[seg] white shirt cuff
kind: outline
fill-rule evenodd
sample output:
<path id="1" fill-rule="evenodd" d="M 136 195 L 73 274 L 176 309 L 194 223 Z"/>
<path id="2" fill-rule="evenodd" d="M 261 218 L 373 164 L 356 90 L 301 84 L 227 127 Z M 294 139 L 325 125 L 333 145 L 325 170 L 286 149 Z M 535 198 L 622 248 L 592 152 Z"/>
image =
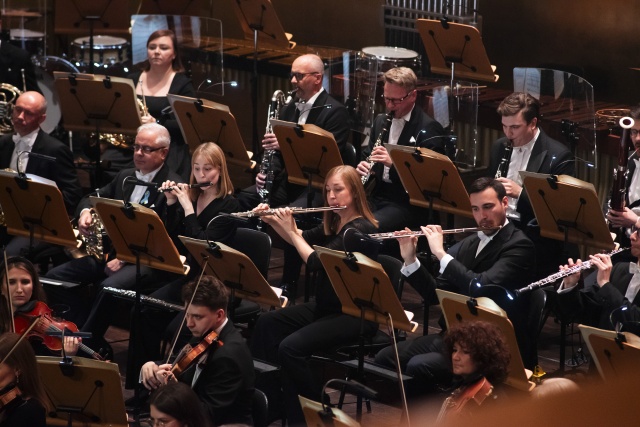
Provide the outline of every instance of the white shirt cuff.
<path id="1" fill-rule="evenodd" d="M 446 254 L 440 261 L 440 268 L 439 273 L 442 274 L 443 274 L 449 262 L 454 259 L 450 254 Z"/>
<path id="2" fill-rule="evenodd" d="M 410 276 L 412 274 L 419 269 L 421 265 L 420 261 L 417 258 L 416 261 L 413 263 L 409 265 L 404 265 L 403 263 L 403 266 L 400 271 L 406 277 Z"/>

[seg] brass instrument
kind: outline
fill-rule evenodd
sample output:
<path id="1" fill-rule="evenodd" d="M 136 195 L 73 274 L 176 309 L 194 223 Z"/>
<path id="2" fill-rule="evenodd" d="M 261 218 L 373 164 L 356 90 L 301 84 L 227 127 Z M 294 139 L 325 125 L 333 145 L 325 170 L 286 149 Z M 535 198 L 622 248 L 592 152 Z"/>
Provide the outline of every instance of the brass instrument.
<path id="1" fill-rule="evenodd" d="M 81 258 L 85 256 L 92 256 L 100 261 L 104 260 L 104 245 L 103 238 L 106 234 L 103 224 L 99 216 L 95 210 L 91 209 L 90 211 L 92 219 L 91 225 L 89 227 L 90 231 L 88 235 L 85 235 L 76 228 L 74 228 L 74 232 L 78 241 L 78 249 L 70 251 L 71 256 L 74 258 Z"/>
<path id="2" fill-rule="evenodd" d="M 135 135 L 121 134 L 107 133 L 103 133 L 99 135 L 98 142 L 102 144 L 109 144 L 115 147 L 126 149 L 132 149 L 135 142 Z M 139 113 L 141 117 L 147 114 L 146 105 L 143 101 L 136 97 Z M 89 139 L 95 141 L 97 137 L 95 131 L 89 134 Z"/>
<path id="3" fill-rule="evenodd" d="M 511 157 L 513 150 L 513 144 L 511 140 L 508 140 L 501 160 L 495 175 L 494 179 L 501 178 L 507 178 L 510 162 Z"/>
<path id="4" fill-rule="evenodd" d="M 532 291 L 539 288 L 552 283 L 560 279 L 574 274 L 583 270 L 590 269 L 592 266 L 592 262 L 588 260 L 579 265 L 575 265 L 567 269 L 553 274 L 545 278 L 517 290 L 516 293 L 520 294 Z M 612 256 L 619 253 L 631 249 L 627 247 L 628 248 L 621 248 L 611 251 L 606 255 Z"/>
<path id="5" fill-rule="evenodd" d="M 253 211 L 240 212 L 228 214 L 235 217 L 244 218 L 248 218 L 265 216 L 274 215 L 278 209 L 265 209 L 267 210 Z M 293 214 L 300 214 L 333 210 L 333 211 L 346 209 L 346 206 L 333 206 L 329 207 L 303 208 L 294 207 L 290 208 Z"/>
<path id="6" fill-rule="evenodd" d="M 6 83 L 0 83 L 0 134 L 5 134 L 13 132 L 13 125 L 11 119 L 12 112 L 17 98 L 23 93 L 16 87 Z"/>
<path id="7" fill-rule="evenodd" d="M 372 148 L 371 153 L 377 147 L 382 146 L 388 139 L 392 121 L 395 111 L 390 111 L 386 116 L 382 129 L 379 135 Z M 366 185 L 370 178 L 372 174 L 372 169 L 375 163 L 370 160 L 371 155 L 369 155 L 366 160 L 369 164 L 369 170 L 367 174 L 361 177 L 362 183 L 364 185 Z"/>
<path id="8" fill-rule="evenodd" d="M 408 232 L 402 231 L 396 232 L 378 233 L 368 234 L 368 236 L 374 239 L 382 240 L 394 238 L 410 237 L 415 236 L 424 236 L 424 234 L 421 230 L 419 231 L 414 231 Z M 442 230 L 442 234 L 448 234 L 471 233 L 481 231 L 490 231 L 499 230 L 503 227 L 498 226 L 496 227 L 479 227 L 463 228 Z"/>

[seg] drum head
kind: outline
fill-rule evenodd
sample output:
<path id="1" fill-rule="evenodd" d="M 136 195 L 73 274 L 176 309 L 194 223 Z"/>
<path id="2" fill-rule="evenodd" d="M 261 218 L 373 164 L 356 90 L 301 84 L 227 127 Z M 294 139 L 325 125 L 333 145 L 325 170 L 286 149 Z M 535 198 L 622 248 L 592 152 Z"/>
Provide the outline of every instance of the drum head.
<path id="1" fill-rule="evenodd" d="M 377 58 L 382 60 L 393 59 L 410 59 L 418 57 L 418 53 L 412 50 L 397 47 L 377 46 L 371 47 L 366 47 L 362 49 L 362 52 L 368 55 L 377 57 Z"/>
<path id="2" fill-rule="evenodd" d="M 10 40 L 29 40 L 42 41 L 44 37 L 44 33 L 30 30 L 28 29 L 10 29 Z"/>
<path id="3" fill-rule="evenodd" d="M 107 49 L 114 49 L 126 45 L 127 40 L 123 38 L 105 35 L 97 35 L 93 37 L 94 45 L 94 49 L 98 50 Z M 81 49 L 89 49 L 90 45 L 90 37 L 84 37 L 78 38 L 73 41 L 73 45 L 78 47 Z"/>
<path id="4" fill-rule="evenodd" d="M 61 119 L 61 110 L 57 93 L 55 90 L 53 72 L 57 71 L 78 73 L 79 71 L 72 63 L 63 58 L 51 56 L 39 57 L 34 59 L 34 63 L 36 70 L 37 83 L 43 95 L 47 101 L 47 113 L 45 121 L 41 124 L 41 128 L 48 134 L 54 131 Z"/>

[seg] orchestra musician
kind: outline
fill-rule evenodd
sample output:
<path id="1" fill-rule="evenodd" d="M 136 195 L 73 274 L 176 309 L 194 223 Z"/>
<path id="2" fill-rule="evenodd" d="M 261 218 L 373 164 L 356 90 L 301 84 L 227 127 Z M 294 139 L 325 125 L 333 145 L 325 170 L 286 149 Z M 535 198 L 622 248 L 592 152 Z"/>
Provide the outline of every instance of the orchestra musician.
<path id="1" fill-rule="evenodd" d="M 321 387 L 315 383 L 308 359 L 314 352 L 357 341 L 363 326 L 365 335 L 374 335 L 378 325 L 367 321 L 362 327 L 360 319 L 342 314 L 340 302 L 323 269 L 313 245 L 318 245 L 337 250 L 343 250 L 343 235 L 348 228 L 355 228 L 364 233 L 370 233 L 376 228 L 377 222 L 368 207 L 360 177 L 352 166 L 337 166 L 330 170 L 325 180 L 323 194 L 326 206 L 347 206 L 342 210 L 324 212 L 323 224 L 306 231 L 298 230 L 290 209 L 286 208 L 277 209 L 275 215 L 262 217 L 287 243 L 293 245 L 310 270 L 320 272 L 315 301 L 291 306 L 261 314 L 252 335 L 251 349 L 254 357 L 281 365 L 283 396 L 288 425 L 298 425 L 304 423 L 304 418 L 298 398 L 298 394 L 320 402 Z M 269 208 L 265 205 L 259 205 L 257 210 Z"/>
<path id="2" fill-rule="evenodd" d="M 277 118 L 281 120 L 303 124 L 307 123 L 316 125 L 321 128 L 332 133 L 342 154 L 344 153 L 349 133 L 349 116 L 345 107 L 325 91 L 322 85 L 324 76 L 324 63 L 319 56 L 312 54 L 306 54 L 296 58 L 291 67 L 291 82 L 295 91 L 295 95 L 292 101 L 281 109 Z M 287 175 L 280 149 L 280 144 L 274 133 L 266 133 L 262 141 L 262 147 L 266 150 L 276 150 L 272 162 L 272 169 L 274 177 L 270 195 L 270 205 L 274 207 L 285 206 L 307 207 L 304 193 L 305 187 L 287 182 Z M 265 186 L 266 175 L 259 173 L 256 177 L 256 184 L 242 191 L 238 197 L 242 211 L 254 209 L 261 201 L 258 191 Z M 318 198 L 316 206 L 323 202 Z"/>
<path id="3" fill-rule="evenodd" d="M 180 382 L 170 382 L 165 385 L 157 389 L 151 394 L 150 401 L 150 417 L 149 422 L 151 426 L 162 425 L 174 427 L 211 427 L 209 421 L 199 404 L 198 397 L 194 392 L 187 384 Z"/>
<path id="4" fill-rule="evenodd" d="M 190 161 L 189 147 L 184 140 L 177 120 L 174 114 L 168 111 L 170 105 L 167 95 L 172 94 L 195 98 L 196 94 L 191 81 L 184 72 L 177 40 L 174 32 L 168 29 L 154 31 L 147 40 L 147 52 L 148 58 L 141 65 L 141 70 L 128 76 L 134 81 L 137 95 L 142 98 L 148 112 L 141 118 L 143 124 L 152 123 L 158 123 L 166 127 L 170 134 L 171 142 L 166 161 L 170 169 L 182 177 L 181 182 L 186 182 L 190 174 Z"/>
<path id="5" fill-rule="evenodd" d="M 429 225 L 421 228 L 427 239 L 431 252 L 440 262 L 439 276 L 435 279 L 420 262 L 416 254 L 417 236 L 398 238 L 404 265 L 401 271 L 408 281 L 422 296 L 427 301 L 437 301 L 434 289 L 438 288 L 465 295 L 470 295 L 473 281 L 483 285 L 496 285 L 512 291 L 530 283 L 535 260 L 534 244 L 506 216 L 508 202 L 504 186 L 497 180 L 485 177 L 477 179 L 468 190 L 474 218 L 478 226 L 484 228 L 502 226 L 498 231 L 481 231 L 462 240 L 454 257 L 444 250 L 442 228 L 437 225 Z M 449 364 L 441 358 L 437 343 L 442 337 L 431 334 L 398 343 L 401 364 L 406 367 L 406 372 L 415 378 L 420 388 L 427 391 L 431 390 L 447 377 Z M 525 324 L 526 300 L 518 299 L 516 309 L 504 306 L 504 302 L 496 301 L 507 311 L 513 324 L 521 353 L 526 367 L 533 368 L 537 361 L 537 350 L 531 344 Z M 395 354 L 390 346 L 376 354 L 375 362 L 390 367 L 395 367 Z M 441 317 L 440 325 L 444 328 L 444 323 Z"/>
<path id="6" fill-rule="evenodd" d="M 37 427 L 46 427 L 46 414 L 52 408 L 40 378 L 34 352 L 29 343 L 24 340 L 18 343 L 20 336 L 14 333 L 7 332 L 0 335 L 0 360 L 5 360 L 0 366 L 0 397 L 4 403 L 0 408 L 0 427 L 20 427 L 24 426 Z M 13 348 L 13 352 L 9 353 Z"/>
<path id="7" fill-rule="evenodd" d="M 357 167 L 359 174 L 365 176 L 370 170 L 370 161 L 375 163 L 372 169 L 373 176 L 369 180 L 376 180 L 375 186 L 369 197 L 375 217 L 379 224 L 380 232 L 393 231 L 422 224 L 425 210 L 409 204 L 409 198 L 392 163 L 390 156 L 384 146 L 374 146 L 383 128 L 388 113 L 394 113 L 388 135 L 388 144 L 421 147 L 444 153 L 444 130 L 441 124 L 429 116 L 416 104 L 417 94 L 417 78 L 412 69 L 403 67 L 389 69 L 384 75 L 384 100 L 387 114 L 380 114 L 375 118 L 368 145 L 362 152 L 362 160 Z"/>
<path id="8" fill-rule="evenodd" d="M 134 148 L 134 162 L 137 167 L 120 171 L 110 183 L 98 190 L 99 197 L 135 202 L 152 209 L 163 219 L 166 214 L 166 195 L 155 188 L 139 185 L 125 184 L 125 179 L 135 179 L 149 183 L 161 183 L 167 180 L 178 182 L 182 179 L 171 170 L 165 162 L 169 148 L 170 138 L 167 129 L 157 123 L 149 123 L 138 127 Z M 47 278 L 71 282 L 92 283 L 122 289 L 130 289 L 135 285 L 136 266 L 121 261 L 113 254 L 106 260 L 99 260 L 91 256 L 75 259 L 50 270 L 46 273 Z M 76 290 L 68 290 L 52 286 L 44 286 L 51 303 L 63 303 L 71 306 L 68 319 L 79 325 L 84 325 L 90 305 Z M 91 211 L 91 203 L 88 195 L 81 200 L 77 209 L 79 231 L 87 236 L 93 233 L 95 224 Z M 159 287 L 161 283 L 171 279 L 171 275 L 145 266 L 141 266 L 142 284 Z"/>
<path id="9" fill-rule="evenodd" d="M 193 280 L 184 286 L 182 295 L 186 308 L 186 325 L 194 337 L 192 348 L 196 349 L 198 343 L 202 344 L 204 338 L 215 332 L 220 342 L 211 344 L 201 353 L 181 352 L 193 357 L 193 362 L 180 374 L 174 374 L 175 366 L 180 366 L 183 359 L 179 356 L 173 366 L 167 363 L 159 365 L 152 361 L 145 363 L 142 367 L 140 375 L 141 382 L 147 389 L 152 390 L 163 387 L 168 381 L 177 380 L 191 386 L 197 396 L 204 411 L 215 426 L 231 424 L 245 426 L 252 426 L 252 405 L 254 390 L 254 369 L 251 354 L 241 334 L 227 317 L 227 307 L 229 303 L 229 290 L 217 278 L 210 276 L 203 276 L 199 284 Z"/>
<path id="10" fill-rule="evenodd" d="M 545 277 L 557 270 L 557 266 L 566 262 L 566 256 L 563 260 L 563 242 L 541 237 L 539 231 L 528 195 L 522 186 L 523 182 L 519 171 L 525 171 L 546 174 L 574 176 L 574 157 L 566 146 L 548 136 L 540 127 L 540 101 L 528 94 L 516 92 L 507 96 L 500 104 L 497 111 L 502 118 L 502 125 L 505 136 L 493 142 L 491 149 L 488 176 L 495 177 L 508 145 L 511 144 L 512 148 L 507 175 L 497 178 L 505 187 L 509 202 L 508 214 L 509 220 L 526 233 L 536 247 L 535 279 Z M 577 247 L 573 244 L 569 248 L 570 254 L 577 253 Z"/>
<path id="11" fill-rule="evenodd" d="M 35 67 L 31 59 L 29 52 L 11 44 L 8 39 L 0 39 L 0 83 L 10 84 L 21 91 L 32 91 L 41 92 L 37 84 L 37 80 L 35 71 Z M 2 33 L 2 24 L 0 19 L 0 33 Z"/>

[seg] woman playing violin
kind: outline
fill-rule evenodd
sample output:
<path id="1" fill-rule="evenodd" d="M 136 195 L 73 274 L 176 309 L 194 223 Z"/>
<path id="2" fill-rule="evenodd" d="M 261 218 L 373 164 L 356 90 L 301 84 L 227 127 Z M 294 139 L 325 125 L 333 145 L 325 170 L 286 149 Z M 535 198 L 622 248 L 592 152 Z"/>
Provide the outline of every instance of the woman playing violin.
<path id="1" fill-rule="evenodd" d="M 46 427 L 46 414 L 50 407 L 50 403 L 46 396 L 39 374 L 34 352 L 29 343 L 24 340 L 18 344 L 19 335 L 10 332 L 0 335 L 0 360 L 5 360 L 0 365 L 0 427 L 26 426 L 33 427 Z M 7 356 L 12 349 L 11 355 Z"/>
<path id="2" fill-rule="evenodd" d="M 15 316 L 27 316 L 35 310 L 39 310 L 42 305 L 48 310 L 47 305 L 37 303 L 46 303 L 46 297 L 35 268 L 29 260 L 21 257 L 12 257 L 7 259 L 7 268 L 1 267 L 0 274 L 2 286 L 1 297 L 1 332 L 8 332 L 12 330 L 12 320 L 9 313 L 13 312 Z M 65 350 L 67 355 L 75 355 L 78 350 L 80 343 L 78 338 L 65 337 Z M 30 340 L 36 352 L 42 355 L 51 355 L 51 352 L 34 340 Z M 8 271 L 9 279 L 7 292 L 6 271 Z M 9 307 L 9 299 L 7 295 L 10 295 L 11 307 Z"/>
<path id="3" fill-rule="evenodd" d="M 325 211 L 322 225 L 303 232 L 297 229 L 291 210 L 287 208 L 277 209 L 275 215 L 262 217 L 283 239 L 293 246 L 311 271 L 317 270 L 321 272 L 314 302 L 304 303 L 265 313 L 260 316 L 253 333 L 251 347 L 254 357 L 282 365 L 283 396 L 289 422 L 293 425 L 305 423 L 297 395 L 320 401 L 321 386 L 316 383 L 307 359 L 316 351 L 356 342 L 360 332 L 361 323 L 357 318 L 342 314 L 340 302 L 323 270 L 318 255 L 312 246 L 317 245 L 343 251 L 343 235 L 348 228 L 355 228 L 364 233 L 371 233 L 376 229 L 377 223 L 368 207 L 360 176 L 352 166 L 339 166 L 330 170 L 326 177 L 323 194 L 327 206 L 347 206 L 344 210 Z M 373 335 L 377 329 L 377 324 L 366 322 L 364 333 Z M 267 209 L 267 205 L 259 205 L 257 209 Z"/>

